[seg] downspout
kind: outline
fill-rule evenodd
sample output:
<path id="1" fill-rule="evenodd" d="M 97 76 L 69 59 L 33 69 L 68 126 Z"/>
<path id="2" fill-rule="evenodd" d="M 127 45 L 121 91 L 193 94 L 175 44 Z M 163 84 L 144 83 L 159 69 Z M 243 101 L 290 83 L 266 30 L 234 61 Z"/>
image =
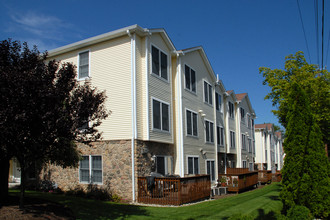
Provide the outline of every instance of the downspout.
<path id="1" fill-rule="evenodd" d="M 227 97 L 230 95 L 226 92 L 225 91 L 224 104 L 224 111 L 223 109 L 225 120 L 224 118 L 225 124 L 225 130 L 224 128 L 226 140 L 225 149 L 225 161 L 224 159 L 225 167 L 225 174 L 227 174 L 227 157 L 229 142 L 230 138 L 229 136 L 230 134 L 229 129 L 228 108 L 228 104 Z"/>
<path id="2" fill-rule="evenodd" d="M 135 33 L 131 34 L 129 30 L 127 30 L 127 34 L 131 39 L 131 85 L 132 113 L 132 131 L 131 146 L 131 150 L 132 170 L 132 199 L 134 203 L 136 199 L 135 196 L 135 140 L 137 136 L 136 117 L 136 53 L 136 35 Z"/>
<path id="3" fill-rule="evenodd" d="M 213 99 L 214 107 L 214 119 L 215 129 L 215 133 L 214 137 L 216 137 L 216 140 L 214 141 L 215 149 L 215 181 L 218 180 L 218 146 L 217 139 L 218 141 L 217 130 L 218 129 L 217 120 L 216 99 L 216 86 L 218 86 L 218 84 L 219 78 L 217 74 L 217 80 L 214 87 L 214 101 Z"/>
<path id="4" fill-rule="evenodd" d="M 178 97 L 179 109 L 178 115 L 179 119 L 179 130 L 178 141 L 180 156 L 179 154 L 180 162 L 180 176 L 183 177 L 184 177 L 184 159 L 183 140 L 183 129 L 182 110 L 182 85 L 181 58 L 179 53 L 177 54 L 178 58 L 178 81 L 177 85 L 178 89 L 178 93 L 179 99 Z"/>
<path id="5" fill-rule="evenodd" d="M 149 115 L 149 40 L 148 42 L 150 33 L 148 31 L 148 34 L 149 35 L 145 36 L 145 63 L 146 69 L 145 67 L 146 72 L 145 74 L 146 86 L 145 84 L 146 90 L 146 118 L 147 134 L 147 138 L 148 142 L 150 138 Z"/>

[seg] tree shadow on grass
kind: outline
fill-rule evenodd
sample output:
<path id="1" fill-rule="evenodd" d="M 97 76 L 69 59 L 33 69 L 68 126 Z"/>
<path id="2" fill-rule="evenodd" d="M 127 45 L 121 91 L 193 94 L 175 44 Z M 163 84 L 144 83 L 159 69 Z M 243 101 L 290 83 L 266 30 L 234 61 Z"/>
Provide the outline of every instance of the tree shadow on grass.
<path id="1" fill-rule="evenodd" d="M 258 209 L 259 214 L 258 215 L 255 219 L 258 220 L 265 220 L 263 219 L 272 220 L 276 220 L 278 216 L 277 215 L 274 211 L 271 211 L 266 214 L 263 209 Z"/>

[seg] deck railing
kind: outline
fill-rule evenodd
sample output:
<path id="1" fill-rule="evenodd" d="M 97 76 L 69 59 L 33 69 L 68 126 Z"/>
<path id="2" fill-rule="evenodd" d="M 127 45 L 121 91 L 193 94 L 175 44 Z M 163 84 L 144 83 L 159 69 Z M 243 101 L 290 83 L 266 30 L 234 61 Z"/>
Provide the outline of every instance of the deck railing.
<path id="1" fill-rule="evenodd" d="M 256 171 L 249 171 L 248 168 L 227 168 L 227 173 L 225 174 L 219 174 L 219 179 L 220 179 L 225 176 L 226 180 L 226 185 L 228 192 L 239 192 L 257 185 L 258 183 L 258 172 Z"/>
<path id="2" fill-rule="evenodd" d="M 275 182 L 280 182 L 282 178 L 282 175 L 280 171 L 276 171 L 276 173 L 273 173 L 272 176 L 272 181 Z"/>
<path id="3" fill-rule="evenodd" d="M 149 183 L 149 188 L 147 177 L 138 177 L 138 196 L 137 200 L 141 203 L 155 204 L 166 205 L 180 205 L 210 197 L 211 182 L 210 181 L 210 175 L 199 175 L 199 176 L 176 178 L 171 177 L 157 178 L 154 179 L 153 183 Z"/>
<path id="4" fill-rule="evenodd" d="M 258 173 L 258 181 L 262 184 L 270 183 L 272 180 L 272 175 L 271 170 L 259 170 Z"/>

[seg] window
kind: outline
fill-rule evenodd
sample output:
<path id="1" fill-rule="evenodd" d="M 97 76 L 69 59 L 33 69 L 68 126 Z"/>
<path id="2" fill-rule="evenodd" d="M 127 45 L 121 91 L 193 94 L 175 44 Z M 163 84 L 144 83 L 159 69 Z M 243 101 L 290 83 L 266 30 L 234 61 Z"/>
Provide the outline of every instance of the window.
<path id="1" fill-rule="evenodd" d="M 213 126 L 214 126 L 212 122 L 205 120 L 205 130 L 206 136 L 205 134 L 206 140 L 206 142 L 209 143 L 214 143 L 214 133 L 213 128 L 214 130 Z"/>
<path id="2" fill-rule="evenodd" d="M 267 163 L 268 157 L 267 159 L 268 153 L 267 155 L 267 150 L 265 150 L 265 160 Z"/>
<path id="3" fill-rule="evenodd" d="M 80 180 L 81 183 L 97 183 L 102 184 L 102 157 L 100 156 L 94 156 L 90 155 L 89 156 L 85 156 L 81 157 L 83 158 L 80 162 L 79 172 Z"/>
<path id="4" fill-rule="evenodd" d="M 188 174 L 199 174 L 199 157 L 197 156 L 188 156 Z"/>
<path id="5" fill-rule="evenodd" d="M 156 129 L 164 131 L 169 131 L 169 105 L 160 101 L 153 99 L 153 128 Z"/>
<path id="6" fill-rule="evenodd" d="M 249 137 L 248 142 L 248 151 L 251 152 L 252 152 L 252 141 Z"/>
<path id="7" fill-rule="evenodd" d="M 230 118 L 234 118 L 234 104 L 232 102 L 228 102 L 229 108 L 229 116 Z"/>
<path id="8" fill-rule="evenodd" d="M 235 132 L 234 131 L 230 131 L 230 147 L 234 149 L 235 147 Z"/>
<path id="9" fill-rule="evenodd" d="M 168 60 L 167 55 L 158 49 L 156 47 L 152 46 L 152 73 L 166 80 L 167 82 L 168 78 Z"/>
<path id="10" fill-rule="evenodd" d="M 240 108 L 241 118 L 241 122 L 245 123 L 245 110 L 242 108 Z"/>
<path id="11" fill-rule="evenodd" d="M 224 146 L 224 128 L 217 126 L 217 145 L 220 146 Z"/>
<path id="12" fill-rule="evenodd" d="M 173 160 L 171 156 L 156 156 L 156 172 L 161 174 L 165 176 L 166 175 L 172 175 L 173 173 Z"/>
<path id="13" fill-rule="evenodd" d="M 221 112 L 222 99 L 221 95 L 216 92 L 215 94 L 216 98 L 216 110 Z"/>
<path id="14" fill-rule="evenodd" d="M 253 141 L 253 152 L 255 153 L 256 152 L 255 149 L 255 141 Z"/>
<path id="15" fill-rule="evenodd" d="M 242 135 L 242 149 L 245 150 L 246 150 L 246 137 L 243 133 Z"/>
<path id="16" fill-rule="evenodd" d="M 253 163 L 249 163 L 249 171 L 253 171 L 254 170 L 253 167 Z"/>
<path id="17" fill-rule="evenodd" d="M 243 168 L 247 168 L 247 161 L 242 161 L 243 163 Z"/>
<path id="18" fill-rule="evenodd" d="M 212 105 L 212 86 L 208 83 L 205 81 L 204 82 L 204 102 L 209 104 Z"/>
<path id="19" fill-rule="evenodd" d="M 190 91 L 196 93 L 196 72 L 186 65 L 185 66 L 185 88 Z"/>
<path id="20" fill-rule="evenodd" d="M 230 164 L 230 168 L 236 168 L 236 162 L 235 161 L 231 161 Z"/>
<path id="21" fill-rule="evenodd" d="M 215 181 L 215 164 L 214 160 L 207 160 L 206 163 L 207 174 L 211 176 L 210 177 L 211 181 Z"/>
<path id="22" fill-rule="evenodd" d="M 197 117 L 197 113 L 193 112 L 189 110 L 186 110 L 186 119 L 187 135 L 195 136 L 196 137 L 198 136 L 198 132 Z"/>
<path id="23" fill-rule="evenodd" d="M 78 75 L 78 79 L 83 79 L 89 77 L 89 51 L 86 51 L 78 54 L 79 58 Z"/>
<path id="24" fill-rule="evenodd" d="M 248 128 L 252 129 L 250 128 L 252 128 L 252 124 L 250 123 L 252 123 L 251 118 L 252 117 L 248 116 Z"/>

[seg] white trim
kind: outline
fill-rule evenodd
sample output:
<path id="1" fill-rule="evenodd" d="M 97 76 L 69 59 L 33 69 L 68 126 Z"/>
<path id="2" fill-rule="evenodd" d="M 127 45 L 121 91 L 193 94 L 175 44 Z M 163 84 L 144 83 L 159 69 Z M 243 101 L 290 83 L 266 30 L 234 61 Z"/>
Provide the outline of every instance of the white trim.
<path id="1" fill-rule="evenodd" d="M 132 102 L 132 129 L 131 150 L 132 170 L 132 197 L 133 203 L 135 200 L 135 140 L 137 135 L 136 128 L 136 77 L 136 42 L 135 37 L 136 39 L 136 34 L 130 35 L 129 31 L 128 33 L 131 38 L 131 90 L 132 98 L 131 96 Z"/>
<path id="2" fill-rule="evenodd" d="M 178 108 L 179 127 L 178 144 L 179 149 L 179 153 L 180 153 L 179 157 L 179 161 L 181 161 L 180 166 L 181 166 L 180 171 L 180 176 L 183 177 L 184 177 L 184 151 L 183 147 L 184 143 L 183 124 L 182 111 L 182 68 L 181 70 L 182 66 L 181 64 L 182 60 L 180 56 L 177 58 L 179 59 L 178 64 L 178 71 L 177 75 L 178 77 L 178 81 L 177 83 L 179 96 L 178 98 L 178 102 L 179 110 Z"/>
<path id="3" fill-rule="evenodd" d="M 171 117 L 170 119 L 171 115 L 171 105 L 168 103 L 160 99 L 156 98 L 152 96 L 151 98 L 152 102 L 151 104 L 152 116 L 152 130 L 155 131 L 167 133 L 171 133 Z M 161 129 L 155 128 L 154 129 L 153 109 L 153 100 L 160 102 L 161 104 L 165 104 L 168 105 L 168 116 L 169 122 L 168 129 L 169 129 L 168 131 L 164 130 L 163 131 L 162 124 L 162 106 L 160 106 L 160 121 Z"/>
<path id="4" fill-rule="evenodd" d="M 198 158 L 198 171 L 197 175 L 198 174 L 202 173 L 200 171 L 200 162 L 199 155 L 186 155 L 187 172 L 188 176 L 189 174 L 189 167 L 188 158 L 190 157 L 194 158 Z M 195 170 L 195 167 L 193 167 L 193 171 Z M 194 160 L 193 162 L 193 166 L 194 166 Z M 192 173 L 195 174 L 197 173 Z"/>
<path id="5" fill-rule="evenodd" d="M 199 137 L 198 126 L 198 113 L 194 111 L 190 110 L 192 109 L 186 108 L 185 109 L 185 123 L 186 121 L 185 125 L 186 135 L 188 137 L 198 138 Z M 193 124 L 192 126 L 192 133 L 190 136 L 187 132 L 188 132 L 187 125 L 187 110 L 191 112 L 191 113 L 195 113 L 197 117 L 197 126 L 196 124 L 197 130 L 197 136 L 193 135 Z M 193 120 L 191 122 L 193 123 Z M 190 118 L 192 119 L 194 118 Z"/>
<path id="6" fill-rule="evenodd" d="M 225 138 L 225 130 L 224 126 L 217 125 L 216 128 L 218 128 L 219 126 L 220 130 L 220 138 L 221 136 L 221 127 L 223 132 L 222 133 L 222 140 L 221 138 L 220 141 L 221 143 L 221 139 L 223 143 L 224 144 L 219 143 L 219 145 L 217 140 L 217 146 L 220 147 L 224 147 L 225 145 L 225 140 L 224 142 Z M 218 137 L 218 134 L 217 135 Z"/>
<path id="7" fill-rule="evenodd" d="M 170 63 L 170 58 L 169 54 L 161 49 L 155 45 L 151 43 L 150 45 L 151 61 L 151 75 L 152 75 L 157 78 L 167 83 L 170 83 L 170 71 L 169 73 L 170 67 L 169 69 Z M 160 52 L 164 53 L 167 57 L 167 80 L 162 77 L 161 76 L 161 62 L 159 62 L 159 75 L 158 75 L 155 73 L 153 73 L 152 64 L 153 66 L 152 58 L 153 60 L 152 55 L 152 47 L 154 47 L 159 50 L 159 61 L 161 61 L 161 54 Z"/>
<path id="8" fill-rule="evenodd" d="M 91 78 L 91 51 L 90 49 L 86 49 L 86 50 L 79 51 L 77 54 L 77 76 L 76 76 L 78 81 L 83 81 L 87 79 Z M 88 76 L 83 78 L 79 78 L 79 74 L 80 62 L 80 54 L 81 54 L 87 52 L 88 52 Z"/>
<path id="9" fill-rule="evenodd" d="M 146 75 L 145 73 L 146 81 L 146 114 L 146 118 L 147 136 L 147 140 L 150 140 L 150 133 L 149 116 L 150 118 L 149 109 L 149 46 L 149 42 L 148 40 L 149 36 L 146 36 L 145 39 L 145 57 Z"/>

